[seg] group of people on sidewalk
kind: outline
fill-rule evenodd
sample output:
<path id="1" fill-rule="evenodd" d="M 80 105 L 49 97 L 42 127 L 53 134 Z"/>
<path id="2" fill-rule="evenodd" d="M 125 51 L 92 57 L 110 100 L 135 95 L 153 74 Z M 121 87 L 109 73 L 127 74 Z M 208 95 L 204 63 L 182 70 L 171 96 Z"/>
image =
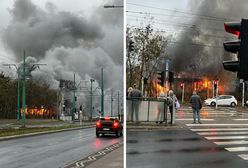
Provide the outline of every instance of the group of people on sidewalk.
<path id="1" fill-rule="evenodd" d="M 133 100 L 138 100 L 136 101 L 132 101 L 133 104 L 132 105 L 131 121 L 133 121 L 133 114 L 135 114 L 136 122 L 139 122 L 139 105 L 141 101 L 140 100 L 143 96 L 141 91 L 138 89 L 137 88 L 136 84 L 134 84 L 132 89 L 132 87 L 130 87 L 128 88 L 127 97 L 132 99 Z M 168 95 L 167 98 L 163 92 L 162 92 L 158 98 L 161 102 L 161 100 L 165 100 L 167 101 L 167 105 L 170 113 L 170 120 L 169 124 L 173 124 L 173 118 L 175 114 L 175 112 L 180 106 L 179 102 L 176 96 L 173 91 L 174 90 L 170 90 L 167 95 Z M 191 97 L 190 98 L 189 103 L 191 104 L 193 115 L 193 123 L 197 123 L 196 122 L 197 119 L 199 124 L 201 124 L 202 123 L 200 117 L 200 111 L 202 107 L 202 102 L 201 98 L 197 93 L 196 91 L 193 91 L 193 93 Z M 156 123 L 163 123 L 164 105 L 165 104 L 161 103 L 158 106 L 158 110 Z"/>

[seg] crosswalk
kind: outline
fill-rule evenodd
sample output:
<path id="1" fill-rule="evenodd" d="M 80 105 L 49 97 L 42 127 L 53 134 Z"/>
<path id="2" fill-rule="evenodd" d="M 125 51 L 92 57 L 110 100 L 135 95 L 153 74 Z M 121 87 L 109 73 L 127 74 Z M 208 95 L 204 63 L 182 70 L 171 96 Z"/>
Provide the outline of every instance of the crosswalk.
<path id="1" fill-rule="evenodd" d="M 186 125 L 190 130 L 194 132 L 208 140 L 211 141 L 218 146 L 222 147 L 226 150 L 230 152 L 234 153 L 241 158 L 248 161 L 248 124 L 216 124 L 212 123 L 214 124 L 186 124 Z"/>

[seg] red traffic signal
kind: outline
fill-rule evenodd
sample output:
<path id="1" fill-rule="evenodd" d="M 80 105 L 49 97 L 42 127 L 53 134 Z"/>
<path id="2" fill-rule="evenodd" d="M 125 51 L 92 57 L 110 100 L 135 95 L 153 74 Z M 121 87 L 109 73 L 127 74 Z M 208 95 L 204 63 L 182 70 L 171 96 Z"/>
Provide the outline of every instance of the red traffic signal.
<path id="1" fill-rule="evenodd" d="M 224 25 L 225 31 L 236 35 L 239 37 L 240 35 L 240 31 L 241 23 L 239 22 L 225 22 Z"/>
<path id="2" fill-rule="evenodd" d="M 180 83 L 180 87 L 183 88 L 184 87 L 184 83 Z"/>
<path id="3" fill-rule="evenodd" d="M 214 88 L 216 89 L 218 84 L 218 80 L 214 80 Z"/>

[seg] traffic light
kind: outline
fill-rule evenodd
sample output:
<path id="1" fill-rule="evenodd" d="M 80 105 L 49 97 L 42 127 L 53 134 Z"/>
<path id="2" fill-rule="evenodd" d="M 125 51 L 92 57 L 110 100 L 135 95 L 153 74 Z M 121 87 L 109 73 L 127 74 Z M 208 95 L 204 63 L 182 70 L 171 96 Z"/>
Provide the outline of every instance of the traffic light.
<path id="1" fill-rule="evenodd" d="M 130 52 L 134 51 L 134 43 L 131 39 L 129 42 L 129 47 L 128 47 Z"/>
<path id="2" fill-rule="evenodd" d="M 74 100 L 77 101 L 77 97 L 76 95 Z"/>
<path id="3" fill-rule="evenodd" d="M 180 83 L 180 88 L 183 89 L 184 85 L 184 83 Z"/>
<path id="4" fill-rule="evenodd" d="M 248 57 L 246 56 L 248 53 L 248 20 L 246 19 L 242 19 L 241 22 L 225 22 L 224 25 L 226 32 L 228 32 L 237 35 L 239 39 L 235 41 L 227 42 L 225 42 L 223 43 L 224 47 L 225 50 L 232 53 L 237 53 L 238 55 L 238 61 L 223 61 L 223 65 L 226 70 L 234 72 L 238 72 L 238 77 L 241 79 L 248 80 Z"/>
<path id="5" fill-rule="evenodd" d="M 172 83 L 174 82 L 174 73 L 170 71 L 169 72 L 169 82 Z"/>
<path id="6" fill-rule="evenodd" d="M 148 83 L 148 78 L 144 77 L 144 85 L 147 85 Z"/>
<path id="7" fill-rule="evenodd" d="M 157 83 L 163 87 L 164 86 L 165 72 L 166 71 L 162 71 L 162 72 L 157 73 Z"/>
<path id="8" fill-rule="evenodd" d="M 214 80 L 214 89 L 216 90 L 218 84 L 218 80 Z"/>
<path id="9" fill-rule="evenodd" d="M 82 111 L 82 105 L 80 105 L 80 111 Z"/>

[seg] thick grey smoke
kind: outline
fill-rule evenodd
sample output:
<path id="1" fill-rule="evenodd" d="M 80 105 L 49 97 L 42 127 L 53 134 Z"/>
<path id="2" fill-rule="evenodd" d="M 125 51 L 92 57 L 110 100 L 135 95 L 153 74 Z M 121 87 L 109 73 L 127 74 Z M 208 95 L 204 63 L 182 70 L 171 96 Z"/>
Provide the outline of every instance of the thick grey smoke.
<path id="1" fill-rule="evenodd" d="M 75 14 L 69 12 L 59 11 L 55 13 L 50 10 L 44 11 L 33 4 L 28 0 L 17 0 L 14 5 L 14 8 L 10 10 L 12 15 L 13 19 L 10 25 L 8 26 L 3 35 L 3 41 L 5 41 L 8 47 L 13 50 L 16 56 L 19 56 L 21 52 L 25 49 L 29 54 L 37 58 L 42 58 L 47 50 L 61 46 L 70 47 L 78 47 L 83 41 L 90 42 L 101 39 L 103 37 L 103 33 L 100 25 L 95 24 L 95 22 L 87 20 Z"/>
<path id="2" fill-rule="evenodd" d="M 104 67 L 104 86 L 106 90 L 112 89 L 123 91 L 123 8 L 113 9 L 106 9 L 102 7 L 106 4 L 111 5 L 116 4 L 123 5 L 122 0 L 112 0 L 106 1 L 95 8 L 92 16 L 85 17 L 80 13 L 74 13 L 66 11 L 60 11 L 55 4 L 50 3 L 46 3 L 45 10 L 33 4 L 31 0 L 16 0 L 13 8 L 9 10 L 12 16 L 12 20 L 8 26 L 2 33 L 2 39 L 7 49 L 14 53 L 18 61 L 22 62 L 24 49 L 29 57 L 37 63 L 44 63 L 48 65 L 42 66 L 31 73 L 34 79 L 40 82 L 44 82 L 49 84 L 52 89 L 57 89 L 59 85 L 59 80 L 73 80 L 73 73 L 76 73 L 76 83 L 81 87 L 89 87 L 89 82 L 92 78 L 96 80 L 92 87 L 96 90 L 100 86 L 101 76 L 101 67 Z M 79 101 L 85 100 L 89 98 L 86 94 L 79 91 L 78 95 L 80 96 Z M 94 103 L 99 106 L 99 97 L 96 97 Z"/>
<path id="3" fill-rule="evenodd" d="M 247 9 L 248 5 L 246 0 L 216 0 L 212 1 L 206 0 L 202 1 L 196 0 L 190 0 L 188 6 L 190 12 L 195 13 L 199 16 L 203 17 L 196 17 L 189 22 L 189 26 L 182 31 L 183 32 L 179 34 L 179 38 L 175 41 L 179 41 L 181 43 L 175 44 L 174 43 L 171 49 L 174 68 L 177 71 L 187 70 L 191 71 L 191 65 L 195 65 L 198 72 L 201 72 L 201 75 L 206 75 L 210 74 L 213 76 L 217 75 L 223 70 L 222 65 L 223 60 L 231 59 L 229 54 L 224 51 L 223 46 L 223 42 L 228 40 L 237 38 L 237 37 L 230 35 L 224 31 L 224 21 L 240 21 L 241 17 L 245 18 L 248 14 Z M 227 38 L 220 38 L 222 37 L 229 37 Z M 193 45 L 198 44 L 200 45 Z"/>

